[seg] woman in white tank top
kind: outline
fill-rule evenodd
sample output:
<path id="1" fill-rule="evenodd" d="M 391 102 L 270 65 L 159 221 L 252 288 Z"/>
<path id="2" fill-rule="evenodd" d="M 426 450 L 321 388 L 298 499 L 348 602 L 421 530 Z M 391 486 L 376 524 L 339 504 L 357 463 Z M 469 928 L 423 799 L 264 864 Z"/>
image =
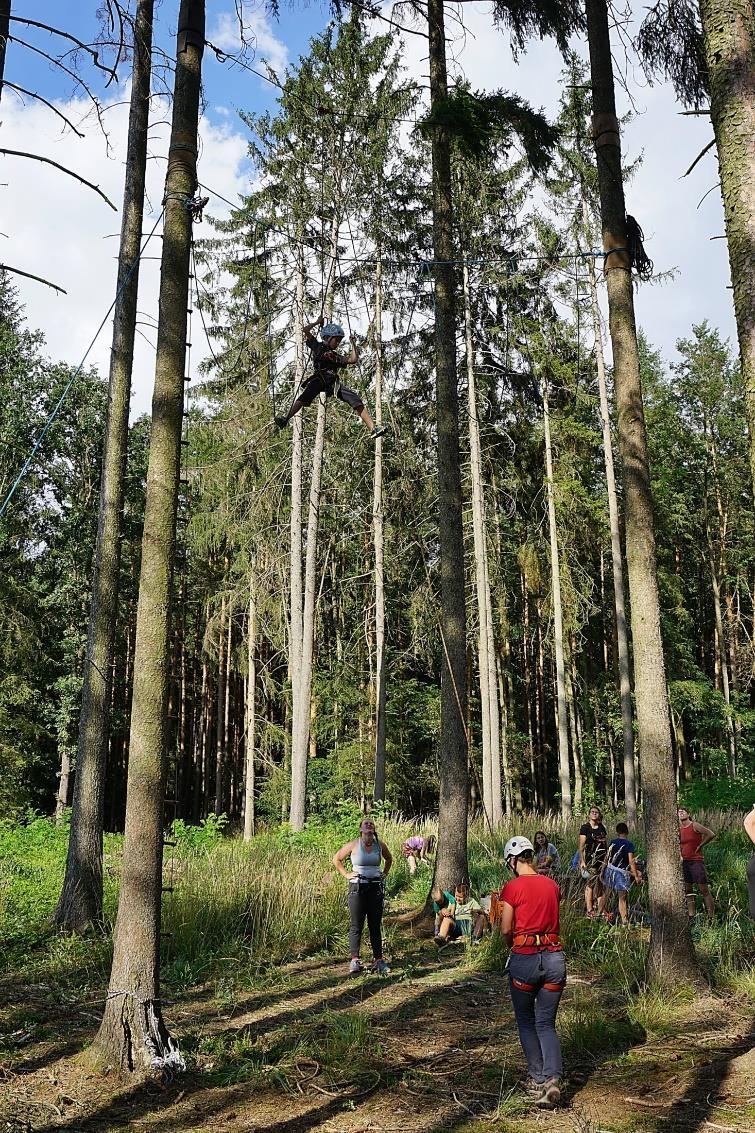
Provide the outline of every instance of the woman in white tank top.
<path id="1" fill-rule="evenodd" d="M 349 974 L 357 974 L 363 970 L 360 958 L 361 939 L 366 917 L 373 951 L 373 961 L 372 970 L 382 975 L 388 974 L 390 970 L 383 957 L 381 924 L 384 900 L 384 880 L 392 866 L 392 857 L 387 847 L 378 839 L 373 820 L 365 819 L 361 823 L 359 837 L 341 847 L 333 858 L 333 863 L 338 871 L 348 880 L 348 905 L 350 913 L 349 943 L 351 956 Z M 351 870 L 346 869 L 345 860 L 350 860 Z"/>

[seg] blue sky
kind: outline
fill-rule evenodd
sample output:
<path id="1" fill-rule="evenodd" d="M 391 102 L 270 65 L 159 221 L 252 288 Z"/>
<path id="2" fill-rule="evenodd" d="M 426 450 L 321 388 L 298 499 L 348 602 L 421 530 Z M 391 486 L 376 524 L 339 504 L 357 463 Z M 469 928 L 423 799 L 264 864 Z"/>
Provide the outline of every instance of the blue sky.
<path id="1" fill-rule="evenodd" d="M 689 334 L 693 323 L 706 318 L 733 340 L 734 330 L 729 274 L 723 224 L 715 154 L 710 152 L 687 179 L 681 175 L 712 136 L 708 120 L 681 116 L 672 91 L 664 84 L 651 87 L 630 60 L 625 78 L 636 113 L 622 140 L 627 157 L 644 153 L 642 165 L 627 192 L 628 207 L 645 229 L 648 251 L 659 269 L 677 270 L 675 281 L 660 287 L 641 286 L 636 293 L 637 320 L 669 362 L 674 357 L 676 339 Z M 50 356 L 77 364 L 114 293 L 119 216 L 72 180 L 33 162 L 4 157 L 0 166 L 0 224 L 2 261 L 54 280 L 69 291 L 65 297 L 25 280 L 18 285 L 30 325 L 45 332 Z M 4 91 L 1 114 L 5 147 L 32 150 L 62 162 L 100 186 L 120 205 L 127 122 L 128 66 L 121 67 L 121 85 L 106 92 L 109 147 L 93 122 L 73 82 L 13 43 L 9 43 L 5 78 L 48 98 L 82 128 L 86 138 L 75 138 L 46 107 Z M 201 124 L 200 180 L 234 202 L 248 189 L 247 136 L 236 110 L 264 111 L 275 106 L 276 89 L 270 83 L 230 64 L 220 64 L 207 50 L 204 71 L 205 115 Z M 535 42 L 516 61 L 492 24 L 488 2 L 464 4 L 465 35 L 454 34 L 455 24 L 449 19 L 451 73 L 464 73 L 476 88 L 515 90 L 552 117 L 557 110 L 561 63 L 553 44 Z M 256 68 L 264 56 L 280 71 L 307 49 L 308 40 L 326 26 L 330 10 L 321 4 L 282 6 L 279 20 L 270 19 L 263 8 L 243 0 L 250 36 L 257 46 L 247 59 Z M 149 409 L 154 359 L 149 324 L 157 309 L 158 261 L 144 261 L 140 290 L 140 308 L 144 314 L 134 380 L 133 413 Z M 55 25 L 63 8 L 68 28 L 86 42 L 93 37 L 98 0 L 14 0 L 14 13 Z M 145 229 L 159 213 L 168 132 L 157 113 L 148 183 L 149 205 Z M 207 38 L 232 51 L 235 37 L 234 0 L 208 0 Z M 179 0 L 157 0 L 157 42 L 172 54 Z M 405 61 L 410 75 L 422 81 L 427 72 L 425 39 L 405 35 Z M 110 335 L 106 326 L 90 358 L 106 374 Z M 49 50 L 50 35 L 14 24 L 12 32 Z M 194 332 L 193 370 L 208 352 L 201 333 Z M 102 77 L 87 67 L 87 77 L 101 94 Z M 214 198 L 210 209 L 218 216 L 227 215 L 228 207 Z M 629 109 L 628 96 L 619 88 L 620 110 Z"/>

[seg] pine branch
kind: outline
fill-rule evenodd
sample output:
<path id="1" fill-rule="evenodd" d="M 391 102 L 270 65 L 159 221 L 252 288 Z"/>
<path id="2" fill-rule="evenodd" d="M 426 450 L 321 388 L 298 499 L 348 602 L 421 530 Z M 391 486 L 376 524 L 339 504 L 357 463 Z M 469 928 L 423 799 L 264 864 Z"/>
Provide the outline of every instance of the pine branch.
<path id="1" fill-rule="evenodd" d="M 81 138 L 85 137 L 62 112 L 57 109 L 53 104 L 43 97 L 35 92 L 30 91 L 6 80 L 3 85 L 21 95 L 25 95 L 39 101 L 52 110 L 54 114 L 61 118 L 74 133 Z"/>
<path id="2" fill-rule="evenodd" d="M 70 176 L 76 179 L 100 195 L 105 201 L 114 211 L 118 211 L 116 207 L 99 187 L 62 165 L 48 158 L 28 152 L 9 149 L 4 148 L 0 148 L 0 154 L 27 158 L 51 165 Z"/>
<path id="3" fill-rule="evenodd" d="M 16 15 L 10 15 L 11 22 L 17 22 L 30 27 L 35 27 L 65 39 L 74 44 L 89 55 L 93 62 L 94 66 L 101 70 L 110 76 L 106 87 L 113 81 L 118 82 L 118 77 L 116 71 L 99 60 L 99 53 L 91 47 L 69 33 L 47 24 Z"/>
<path id="4" fill-rule="evenodd" d="M 0 263 L 0 271 L 7 271 L 39 282 L 63 294 L 67 294 L 66 290 L 44 278 L 39 276 L 8 265 Z"/>

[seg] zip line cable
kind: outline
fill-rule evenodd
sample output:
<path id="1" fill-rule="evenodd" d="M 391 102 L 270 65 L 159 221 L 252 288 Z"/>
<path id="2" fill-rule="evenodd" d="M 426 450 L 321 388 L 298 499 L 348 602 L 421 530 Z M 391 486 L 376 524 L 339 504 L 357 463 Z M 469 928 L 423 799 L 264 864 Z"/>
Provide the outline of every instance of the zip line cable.
<path id="1" fill-rule="evenodd" d="M 78 366 L 66 384 L 55 406 L 49 415 L 30 453 L 16 478 L 0 505 L 0 518 L 2 517 L 15 493 L 25 477 L 43 443 L 46 436 L 59 414 L 69 394 L 98 338 L 142 258 L 145 251 L 164 215 L 165 207 L 163 206 L 152 229 L 134 261 L 88 346 Z"/>

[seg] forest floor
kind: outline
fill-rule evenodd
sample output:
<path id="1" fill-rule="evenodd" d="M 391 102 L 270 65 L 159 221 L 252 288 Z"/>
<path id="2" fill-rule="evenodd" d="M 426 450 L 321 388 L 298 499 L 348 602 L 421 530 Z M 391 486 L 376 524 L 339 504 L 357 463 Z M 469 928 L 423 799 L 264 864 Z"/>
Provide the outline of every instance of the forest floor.
<path id="1" fill-rule="evenodd" d="M 443 1130 L 489 1130 L 511 1133 L 540 1130 L 625 1133 L 755 1131 L 755 1023 L 751 1000 L 731 994 L 644 1000 L 644 1015 L 627 1010 L 627 998 L 601 977 L 572 968 L 559 1017 L 568 1080 L 563 1108 L 546 1114 L 524 1100 L 518 1088 L 524 1068 L 503 972 L 479 970 L 463 945 L 437 950 L 430 939 L 415 939 L 394 925 L 390 932 L 392 972 L 388 978 L 346 975 L 346 964 L 331 957 L 310 958 L 262 971 L 247 990 L 221 980 L 185 991 L 164 1002 L 165 1017 L 187 1060 L 188 1071 L 167 1085 L 127 1083 L 114 1074 L 93 1074 L 82 1055 L 96 1028 L 105 990 L 96 988 L 67 1002 L 61 986 L 25 983 L 22 976 L 0 982 L 0 1127 L 8 1133 L 109 1133 L 116 1130 L 180 1133 L 439 1133 Z"/>

